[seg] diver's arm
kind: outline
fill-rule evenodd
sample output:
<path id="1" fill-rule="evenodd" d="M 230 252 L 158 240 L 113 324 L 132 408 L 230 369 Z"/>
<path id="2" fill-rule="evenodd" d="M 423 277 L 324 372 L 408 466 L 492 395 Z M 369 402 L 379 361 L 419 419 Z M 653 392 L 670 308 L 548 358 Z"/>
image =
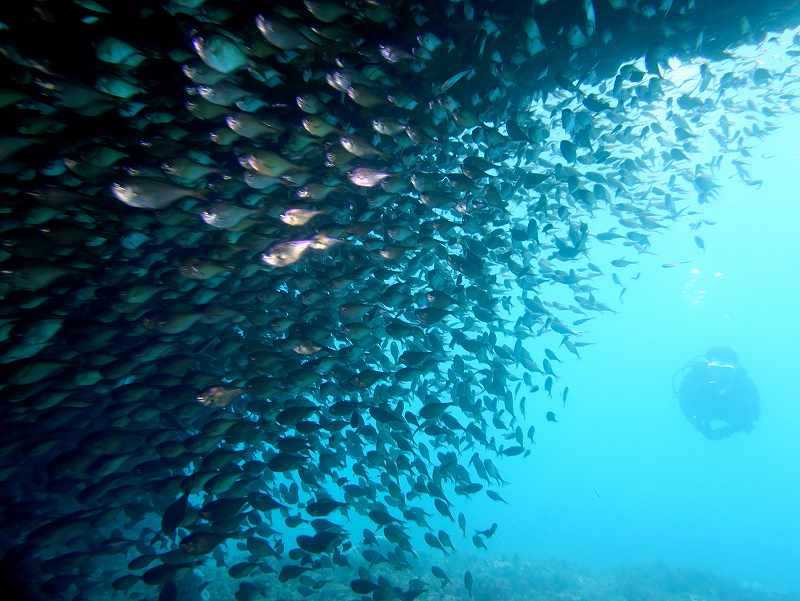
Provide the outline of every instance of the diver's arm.
<path id="1" fill-rule="evenodd" d="M 727 437 L 735 433 L 739 429 L 732 426 L 725 426 L 720 428 L 714 429 L 707 427 L 701 430 L 701 431 L 706 438 L 710 440 L 719 440 Z"/>
<path id="2" fill-rule="evenodd" d="M 698 421 L 693 423 L 697 430 L 706 438 L 711 440 L 715 439 L 714 435 L 712 430 L 707 423 Z"/>
<path id="3" fill-rule="evenodd" d="M 702 421 L 695 417 L 690 419 L 690 423 L 705 437 L 711 439 L 713 438 L 713 432 L 709 425 L 707 421 Z"/>

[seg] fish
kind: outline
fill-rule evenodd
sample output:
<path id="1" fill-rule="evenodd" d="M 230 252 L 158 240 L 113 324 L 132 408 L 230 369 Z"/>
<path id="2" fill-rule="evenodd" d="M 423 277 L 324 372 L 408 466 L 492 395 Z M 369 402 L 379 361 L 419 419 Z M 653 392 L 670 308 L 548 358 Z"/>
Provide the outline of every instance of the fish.
<path id="1" fill-rule="evenodd" d="M 431 566 L 431 572 L 433 576 L 440 580 L 443 588 L 451 582 L 449 578 L 442 568 L 435 566 Z"/>
<path id="2" fill-rule="evenodd" d="M 323 211 L 296 208 L 292 208 L 284 211 L 280 216 L 280 220 L 288 225 L 295 226 L 302 226 L 307 224 L 313 218 L 324 213 Z"/>
<path id="3" fill-rule="evenodd" d="M 212 227 L 220 229 L 230 229 L 235 227 L 240 224 L 243 220 L 252 216 L 258 214 L 259 210 L 249 209 L 226 203 L 220 203 L 201 212 L 200 217 L 207 224 Z"/>
<path id="4" fill-rule="evenodd" d="M 358 167 L 349 172 L 348 179 L 357 186 L 368 188 L 374 187 L 382 182 L 391 176 L 390 173 L 366 167 Z"/>
<path id="5" fill-rule="evenodd" d="M 273 267 L 284 267 L 297 262 L 314 244 L 314 239 L 308 239 L 306 240 L 297 240 L 278 243 L 270 247 L 261 257 L 263 262 Z"/>
<path id="6" fill-rule="evenodd" d="M 206 406 L 223 407 L 227 406 L 243 392 L 243 388 L 227 388 L 216 386 L 210 388 L 197 397 L 197 401 L 202 405 Z"/>
<path id="7" fill-rule="evenodd" d="M 178 186 L 152 178 L 136 177 L 131 177 L 114 182 L 111 186 L 111 193 L 120 201 L 131 207 L 151 209 L 163 209 L 169 206 L 181 198 L 192 197 L 202 199 L 206 198 L 206 192 Z"/>

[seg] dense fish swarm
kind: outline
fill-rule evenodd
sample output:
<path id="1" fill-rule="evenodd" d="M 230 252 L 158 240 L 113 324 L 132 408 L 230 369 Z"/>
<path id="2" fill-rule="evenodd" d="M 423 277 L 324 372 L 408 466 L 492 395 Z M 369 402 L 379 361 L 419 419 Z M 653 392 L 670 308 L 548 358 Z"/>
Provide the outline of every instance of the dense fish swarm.
<path id="1" fill-rule="evenodd" d="M 0 347 L 3 437 L 0 458 L 4 567 L 36 599 L 177 598 L 184 574 L 215 562 L 236 582 L 236 600 L 331 596 L 331 573 L 351 568 L 352 579 L 342 596 L 411 601 L 450 577 L 472 595 L 473 573 L 415 576 L 408 570 L 420 547 L 448 555 L 461 537 L 483 550 L 498 526 L 467 525 L 461 499 L 479 494 L 503 504 L 500 458 L 529 454 L 537 426 L 556 421 L 569 393 L 556 374 L 560 360 L 581 353 L 581 325 L 609 307 L 594 295 L 593 279 L 611 272 L 614 281 L 649 248 L 651 235 L 681 216 L 704 225 L 694 205 L 714 197 L 723 158 L 755 189 L 746 165 L 751 141 L 770 132 L 781 113 L 796 109 L 796 67 L 758 58 L 772 51 L 784 59 L 797 56 L 798 42 L 764 34 L 741 13 L 727 32 L 708 32 L 693 21 L 701 12 L 693 1 L 582 0 L 574 2 L 403 2 L 370 0 L 238 3 L 191 0 L 152 3 L 77 0 L 25 3 L 0 19 L 2 227 Z M 759 43 L 752 57 L 725 57 L 718 40 Z M 597 266 L 587 254 L 602 244 L 611 244 L 617 258 Z M 714 61 L 691 59 L 715 45 Z M 675 70 L 667 62 L 678 53 L 687 61 Z"/>

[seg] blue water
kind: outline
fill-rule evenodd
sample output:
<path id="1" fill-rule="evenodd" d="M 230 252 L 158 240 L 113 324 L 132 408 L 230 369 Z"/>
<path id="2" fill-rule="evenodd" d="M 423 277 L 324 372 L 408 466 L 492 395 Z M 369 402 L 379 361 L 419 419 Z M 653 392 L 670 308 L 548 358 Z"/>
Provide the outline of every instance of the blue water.
<path id="1" fill-rule="evenodd" d="M 640 279 L 628 282 L 622 302 L 608 302 L 619 313 L 606 314 L 580 327 L 596 345 L 584 348 L 582 361 L 557 348 L 558 338 L 548 340 L 565 363 L 556 370 L 571 389 L 566 409 L 539 393 L 530 396 L 529 413 L 556 407 L 560 423 L 538 423 L 537 444 L 531 457 L 503 460 L 502 475 L 514 483 L 501 491 L 511 505 L 507 511 L 483 497 L 470 503 L 468 518 L 480 524 L 497 515 L 500 527 L 491 547 L 493 553 L 535 558 L 560 558 L 601 569 L 646 561 L 709 571 L 738 581 L 757 582 L 773 590 L 800 591 L 800 403 L 800 370 L 798 366 L 800 287 L 798 280 L 800 245 L 797 175 L 800 158 L 800 115 L 785 116 L 781 129 L 752 150 L 752 175 L 765 181 L 761 190 L 746 186 L 737 179 L 722 179 L 719 199 L 704 207 L 704 216 L 717 224 L 701 228 L 707 251 L 697 248 L 687 220 L 652 238 L 654 256 L 640 256 L 640 264 L 621 273 L 643 272 Z M 707 441 L 684 420 L 672 391 L 672 377 L 679 368 L 714 344 L 732 346 L 762 394 L 761 418 L 753 432 L 718 441 Z M 615 301 L 619 291 L 609 274 L 596 281 L 598 299 Z M 690 260 L 674 269 L 661 268 L 662 262 Z"/>

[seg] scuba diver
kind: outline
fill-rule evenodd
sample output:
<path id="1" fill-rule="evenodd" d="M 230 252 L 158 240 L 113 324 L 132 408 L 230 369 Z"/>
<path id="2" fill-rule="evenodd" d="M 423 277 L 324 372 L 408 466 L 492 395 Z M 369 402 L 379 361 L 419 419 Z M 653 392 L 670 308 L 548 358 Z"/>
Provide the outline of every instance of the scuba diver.
<path id="1" fill-rule="evenodd" d="M 754 384 L 745 371 L 739 364 L 738 357 L 732 349 L 725 347 L 713 347 L 707 351 L 705 358 L 691 361 L 675 375 L 683 374 L 683 379 L 677 391 L 682 412 L 689 422 L 708 439 L 719 440 L 741 431 L 750 432 L 759 417 L 760 411 L 759 394 Z"/>

